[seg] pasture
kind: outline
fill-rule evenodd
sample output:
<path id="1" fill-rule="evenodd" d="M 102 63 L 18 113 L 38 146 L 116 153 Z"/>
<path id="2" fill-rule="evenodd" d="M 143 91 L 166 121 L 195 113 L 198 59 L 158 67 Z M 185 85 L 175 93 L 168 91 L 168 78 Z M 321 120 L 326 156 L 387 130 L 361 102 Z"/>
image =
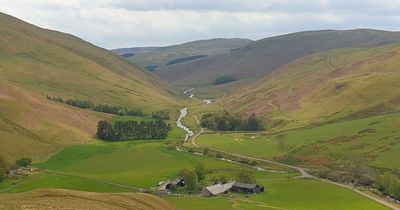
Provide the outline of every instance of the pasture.
<path id="1" fill-rule="evenodd" d="M 347 154 L 352 153 L 363 155 L 368 158 L 370 164 L 374 166 L 392 168 L 399 168 L 400 164 L 395 157 L 400 151 L 400 130 L 398 129 L 400 124 L 400 113 L 394 113 L 362 119 L 323 125 L 305 129 L 298 129 L 275 134 L 255 133 L 218 133 L 206 134 L 199 137 L 197 141 L 201 146 L 219 149 L 231 152 L 262 158 L 270 159 L 289 155 L 291 158 L 308 159 L 304 164 L 310 163 L 316 159 L 330 161 L 335 161 L 346 156 Z"/>
<path id="2" fill-rule="evenodd" d="M 276 209 L 290 209 L 307 210 L 311 209 L 332 210 L 351 210 L 355 209 L 366 210 L 382 210 L 386 208 L 355 193 L 350 190 L 344 189 L 330 184 L 312 180 L 292 179 L 259 180 L 259 183 L 266 187 L 266 192 L 248 197 L 238 194 L 230 193 L 222 197 L 205 198 L 197 196 L 183 197 L 167 197 L 166 199 L 174 204 L 180 209 L 188 209 L 192 210 L 211 209 L 225 210 L 236 209 L 240 210 L 255 209 L 265 210 Z"/>
<path id="3" fill-rule="evenodd" d="M 50 158 L 47 162 L 37 165 L 37 167 L 44 169 L 104 180 L 135 187 L 148 188 L 155 187 L 159 181 L 161 181 L 173 178 L 177 175 L 178 171 L 184 168 L 191 168 L 201 162 L 209 169 L 231 169 L 237 166 L 218 160 L 205 157 L 195 156 L 191 154 L 182 152 L 167 150 L 163 142 L 149 140 L 147 141 L 136 141 L 112 143 L 99 143 L 87 145 L 80 145 L 67 148 L 58 154 Z"/>

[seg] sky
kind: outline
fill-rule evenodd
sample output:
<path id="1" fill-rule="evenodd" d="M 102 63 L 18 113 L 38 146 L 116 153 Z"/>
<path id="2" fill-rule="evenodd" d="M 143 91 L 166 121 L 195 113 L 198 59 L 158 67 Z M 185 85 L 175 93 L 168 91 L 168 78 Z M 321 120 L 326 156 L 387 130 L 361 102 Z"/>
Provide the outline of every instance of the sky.
<path id="1" fill-rule="evenodd" d="M 396 31 L 400 31 L 400 0 L 0 0 L 0 11 L 41 27 L 47 28 L 75 35 L 92 43 L 108 49 L 127 47 L 152 46 L 164 46 L 202 39 L 221 38 L 247 38 L 255 40 L 267 37 L 308 30 L 370 28 Z"/>

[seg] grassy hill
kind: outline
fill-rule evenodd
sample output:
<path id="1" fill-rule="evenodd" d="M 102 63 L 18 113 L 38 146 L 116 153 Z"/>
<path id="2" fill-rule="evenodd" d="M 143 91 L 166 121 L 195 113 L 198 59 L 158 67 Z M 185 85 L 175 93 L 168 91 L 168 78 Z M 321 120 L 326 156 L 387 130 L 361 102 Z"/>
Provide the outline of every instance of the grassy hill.
<path id="1" fill-rule="evenodd" d="M 251 40 L 237 38 L 229 39 L 217 38 L 219 39 L 202 40 L 164 47 L 144 47 L 115 49 L 114 52 L 125 57 L 127 60 L 137 64 L 149 70 L 162 71 L 164 67 L 179 63 L 186 63 L 190 61 L 201 59 L 205 57 L 211 56 L 219 54 L 228 53 L 232 50 L 236 50 L 245 46 L 252 42 Z"/>
<path id="2" fill-rule="evenodd" d="M 175 84 L 182 85 L 197 85 L 210 84 L 217 78 L 221 76 L 228 75 L 233 76 L 239 79 L 255 79 L 268 74 L 275 69 L 302 57 L 322 51 L 340 48 L 358 48 L 373 47 L 395 43 L 400 43 L 400 33 L 365 29 L 358 29 L 356 30 L 341 31 L 331 30 L 302 32 L 263 39 L 253 42 L 243 48 L 233 51 L 228 54 L 217 55 L 196 61 L 169 66 L 158 73 L 163 78 Z"/>
<path id="3" fill-rule="evenodd" d="M 133 66 L 114 54 L 71 35 L 40 28 L 24 22 L 8 15 L 0 13 L 0 136 L 1 156 L 11 161 L 23 155 L 32 157 L 36 160 L 41 160 L 63 147 L 67 145 L 90 142 L 95 130 L 96 122 L 100 119 L 110 118 L 109 116 L 73 108 L 47 100 L 46 95 L 68 98 L 88 100 L 98 103 L 122 106 L 132 109 L 138 109 L 148 111 L 171 108 L 175 108 L 174 89 L 153 74 Z"/>
<path id="4" fill-rule="evenodd" d="M 396 91 L 400 86 L 400 75 L 398 69 L 400 65 L 400 45 L 395 45 L 374 48 L 340 49 L 314 54 L 291 63 L 279 69 L 252 85 L 228 97 L 221 101 L 222 105 L 226 108 L 248 114 L 254 113 L 267 119 L 269 127 L 281 127 L 285 125 L 285 129 L 315 123 L 321 123 L 335 121 L 340 121 L 378 115 L 389 112 L 398 111 L 400 107 L 400 94 Z"/>
<path id="5" fill-rule="evenodd" d="M 25 193 L 2 195 L 0 195 L 0 209 L 102 209 L 106 210 L 111 209 L 131 209 L 136 210 L 157 209 L 172 210 L 176 209 L 172 204 L 158 197 L 147 194 L 131 193 L 101 193 L 83 192 L 67 190 L 53 189 L 42 189 Z"/>

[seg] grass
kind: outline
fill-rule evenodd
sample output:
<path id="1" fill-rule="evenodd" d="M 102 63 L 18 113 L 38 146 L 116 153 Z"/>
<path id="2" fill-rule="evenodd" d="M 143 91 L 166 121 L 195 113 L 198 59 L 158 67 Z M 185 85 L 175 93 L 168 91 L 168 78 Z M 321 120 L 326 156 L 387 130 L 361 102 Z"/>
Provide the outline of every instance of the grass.
<path id="1" fill-rule="evenodd" d="M 400 151 L 400 131 L 397 129 L 400 124 L 400 113 L 394 113 L 385 115 L 350 121 L 338 123 L 329 124 L 306 129 L 298 129 L 277 134 L 249 133 L 239 133 L 207 134 L 203 135 L 198 138 L 198 143 L 203 146 L 263 158 L 270 159 L 287 155 L 310 158 L 310 163 L 315 160 L 321 160 L 336 161 L 344 158 L 348 153 L 355 153 L 367 158 L 370 165 L 379 167 L 396 168 L 400 167 L 400 163 L 395 157 Z M 343 137 L 354 137 L 347 140 Z"/>
<path id="2" fill-rule="evenodd" d="M 150 188 L 156 186 L 159 181 L 167 180 L 176 176 L 179 170 L 186 168 L 191 168 L 197 163 L 202 162 L 208 169 L 221 169 L 234 167 L 234 165 L 221 161 L 180 152 L 167 150 L 163 142 L 155 141 L 138 141 L 111 143 L 100 143 L 88 145 L 80 145 L 67 148 L 51 158 L 45 163 L 37 165 L 40 168 L 89 177 L 105 180 L 136 187 Z"/>
<path id="3" fill-rule="evenodd" d="M 7 191 L 7 193 L 16 193 L 25 192 L 37 189 L 49 188 L 53 188 L 75 190 L 93 192 L 132 192 L 132 190 L 125 188 L 102 183 L 97 181 L 70 176 L 46 173 L 47 172 L 42 172 L 37 174 L 31 175 L 25 178 L 16 187 L 12 189 Z M 2 183 L 1 182 L 0 187 L 4 187 L 10 184 Z"/>
<path id="4" fill-rule="evenodd" d="M 274 180 L 260 181 L 259 183 L 266 187 L 266 192 L 248 197 L 238 194 L 231 193 L 222 197 L 207 198 L 194 196 L 190 197 L 166 197 L 167 200 L 175 204 L 178 208 L 191 210 L 204 209 L 217 209 L 221 210 L 228 209 L 257 209 L 261 210 L 266 209 L 293 209 L 306 210 L 310 209 L 333 210 L 339 209 L 348 210 L 356 209 L 371 210 L 388 209 L 380 205 L 367 199 L 349 190 L 345 189 L 326 183 L 311 180 L 291 179 L 285 179 L 283 180 Z"/>

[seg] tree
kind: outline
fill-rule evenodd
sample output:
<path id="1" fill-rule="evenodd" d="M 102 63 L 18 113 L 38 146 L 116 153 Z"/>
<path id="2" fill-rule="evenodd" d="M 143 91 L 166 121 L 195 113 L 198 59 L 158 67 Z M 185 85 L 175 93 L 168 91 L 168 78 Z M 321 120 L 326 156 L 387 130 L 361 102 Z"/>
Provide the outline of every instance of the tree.
<path id="1" fill-rule="evenodd" d="M 30 166 L 32 162 L 31 158 L 27 158 L 26 157 L 16 160 L 16 164 L 19 166 L 26 167 Z"/>
<path id="2" fill-rule="evenodd" d="M 239 169 L 236 176 L 236 181 L 244 183 L 255 183 L 255 177 L 254 172 L 247 169 Z"/>
<path id="3" fill-rule="evenodd" d="M 0 168 L 2 168 L 7 171 L 9 167 L 9 165 L 1 156 L 0 159 Z"/>
<path id="4" fill-rule="evenodd" d="M 205 180 L 206 174 L 206 170 L 204 164 L 200 163 L 198 163 L 195 167 L 194 171 L 196 172 L 198 178 L 198 182 L 200 182 L 204 180 Z"/>
<path id="5" fill-rule="evenodd" d="M 221 174 L 218 176 L 218 179 L 219 183 L 224 184 L 228 182 L 228 178 L 225 176 L 227 175 Z"/>
<path id="6" fill-rule="evenodd" d="M 112 140 L 110 141 L 116 140 L 115 138 L 115 134 L 112 125 L 106 121 L 102 120 L 98 122 L 97 127 L 97 131 L 96 135 L 99 139 L 106 140 Z"/>
<path id="7" fill-rule="evenodd" d="M 1 181 L 6 178 L 6 170 L 4 168 L 0 168 L 0 181 Z"/>
<path id="8" fill-rule="evenodd" d="M 345 170 L 353 177 L 355 182 L 358 183 L 359 183 L 363 175 L 367 173 L 368 172 L 368 168 L 365 163 L 366 161 L 364 158 L 358 155 L 352 154 L 351 154 L 347 156 L 345 162 L 344 161 Z"/>
<path id="9" fill-rule="evenodd" d="M 193 171 L 187 171 L 185 174 L 184 178 L 186 187 L 190 192 L 196 191 L 198 186 L 198 178 L 197 174 Z"/>
<path id="10" fill-rule="evenodd" d="M 247 123 L 247 129 L 251 131 L 254 131 L 259 130 L 259 122 L 257 118 L 256 117 L 255 113 L 254 113 L 248 118 Z"/>

